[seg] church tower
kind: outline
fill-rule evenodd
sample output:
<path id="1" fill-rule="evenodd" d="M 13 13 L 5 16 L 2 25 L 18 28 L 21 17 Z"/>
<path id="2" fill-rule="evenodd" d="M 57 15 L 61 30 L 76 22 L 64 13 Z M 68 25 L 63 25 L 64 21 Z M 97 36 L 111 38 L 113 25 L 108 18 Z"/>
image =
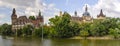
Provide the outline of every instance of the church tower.
<path id="1" fill-rule="evenodd" d="M 13 8 L 12 15 L 11 14 L 12 25 L 14 25 L 17 18 L 16 12 L 15 8 Z"/>

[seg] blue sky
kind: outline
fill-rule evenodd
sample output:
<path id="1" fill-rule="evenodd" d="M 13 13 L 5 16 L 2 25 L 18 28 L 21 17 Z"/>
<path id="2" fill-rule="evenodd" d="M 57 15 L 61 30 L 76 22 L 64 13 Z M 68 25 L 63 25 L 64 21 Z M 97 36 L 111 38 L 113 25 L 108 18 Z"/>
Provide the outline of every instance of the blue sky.
<path id="1" fill-rule="evenodd" d="M 120 17 L 119 15 L 120 13 L 120 6 L 119 8 L 120 4 L 120 0 L 108 0 L 110 1 L 106 0 L 0 0 L 0 25 L 4 23 L 12 24 L 11 23 L 11 13 L 13 8 L 16 8 L 17 14 L 19 16 L 21 16 L 26 15 L 27 17 L 32 15 L 36 16 L 38 15 L 38 11 L 41 10 L 42 14 L 44 17 L 45 24 L 46 23 L 50 22 L 48 21 L 50 17 L 51 18 L 55 16 L 55 15 L 59 15 L 59 12 L 62 11 L 62 12 L 67 11 L 69 14 L 74 15 L 74 11 L 77 11 L 78 12 L 78 16 L 82 16 L 83 11 L 84 13 L 84 8 L 87 3 L 88 7 L 88 10 L 90 13 L 92 17 L 96 18 L 96 17 L 99 13 L 101 8 L 102 9 L 103 9 L 104 14 L 109 17 Z"/>
<path id="2" fill-rule="evenodd" d="M 99 1 L 97 0 L 51 0 L 53 1 L 49 0 L 45 0 L 43 1 L 47 4 L 51 4 L 52 3 L 56 5 L 54 6 L 62 11 L 65 11 L 72 12 L 79 9 L 83 9 L 82 8 L 85 4 L 94 5 Z"/>

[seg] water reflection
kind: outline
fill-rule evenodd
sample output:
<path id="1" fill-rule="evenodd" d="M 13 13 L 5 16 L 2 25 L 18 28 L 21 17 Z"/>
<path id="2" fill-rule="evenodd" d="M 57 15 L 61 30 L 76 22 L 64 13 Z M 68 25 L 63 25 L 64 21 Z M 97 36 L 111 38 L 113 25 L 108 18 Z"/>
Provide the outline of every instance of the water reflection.
<path id="1" fill-rule="evenodd" d="M 0 36 L 0 46 L 119 46 L 120 44 L 119 45 L 120 41 L 120 40 L 84 40 L 70 39 L 43 39 L 43 40 L 39 38 L 19 38 L 17 37 L 13 39 L 5 39 Z"/>
<path id="2" fill-rule="evenodd" d="M 13 46 L 40 46 L 42 44 L 40 39 L 27 38 L 15 38 L 13 41 Z"/>

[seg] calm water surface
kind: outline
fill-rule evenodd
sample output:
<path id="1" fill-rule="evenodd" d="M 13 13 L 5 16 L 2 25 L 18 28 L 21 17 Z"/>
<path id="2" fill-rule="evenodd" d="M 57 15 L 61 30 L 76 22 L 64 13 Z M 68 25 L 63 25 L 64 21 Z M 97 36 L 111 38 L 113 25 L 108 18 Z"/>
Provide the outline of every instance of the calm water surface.
<path id="1" fill-rule="evenodd" d="M 39 38 L 13 38 L 15 39 L 12 38 L 6 39 L 1 36 L 0 37 L 0 46 L 120 46 L 120 40 L 85 40 L 71 39 L 43 39 L 43 40 Z"/>

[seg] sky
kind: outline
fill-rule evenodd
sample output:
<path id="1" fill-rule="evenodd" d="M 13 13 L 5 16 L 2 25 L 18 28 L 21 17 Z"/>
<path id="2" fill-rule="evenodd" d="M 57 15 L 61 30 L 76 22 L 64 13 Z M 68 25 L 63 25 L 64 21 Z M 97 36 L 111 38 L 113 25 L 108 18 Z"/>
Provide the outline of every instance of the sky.
<path id="1" fill-rule="evenodd" d="M 0 0 L 0 25 L 6 23 L 11 24 L 11 16 L 13 8 L 16 8 L 17 15 L 18 17 L 20 16 L 24 16 L 24 15 L 28 17 L 33 15 L 36 16 L 38 15 L 39 10 L 41 11 L 43 16 L 44 16 L 44 19 L 45 23 L 48 23 L 50 18 L 54 17 L 55 15 L 59 15 L 59 13 L 60 11 L 65 12 L 65 11 L 69 13 L 70 15 L 74 16 L 74 12 L 77 11 L 78 15 L 78 16 L 82 16 L 82 13 L 83 15 L 85 9 L 85 5 L 89 6 L 88 7 L 88 11 L 92 17 L 96 18 L 96 17 L 100 12 L 101 8 L 102 9 L 104 14 L 108 17 L 120 17 L 120 0 Z"/>

